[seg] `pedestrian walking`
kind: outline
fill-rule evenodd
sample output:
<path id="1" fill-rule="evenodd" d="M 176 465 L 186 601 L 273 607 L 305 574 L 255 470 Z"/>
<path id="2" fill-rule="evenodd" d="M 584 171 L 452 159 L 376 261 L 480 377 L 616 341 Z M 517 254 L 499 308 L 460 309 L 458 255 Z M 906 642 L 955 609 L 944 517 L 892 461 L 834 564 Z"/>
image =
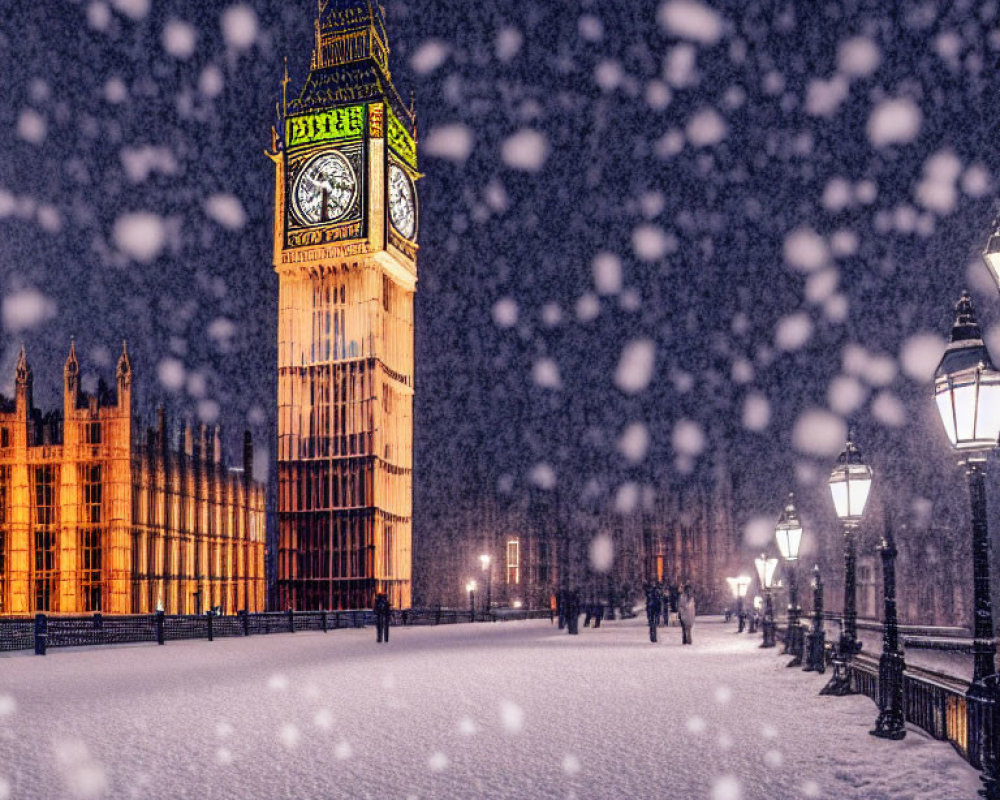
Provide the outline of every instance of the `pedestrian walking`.
<path id="1" fill-rule="evenodd" d="M 657 642 L 657 627 L 658 621 L 662 608 L 662 597 L 658 586 L 654 584 L 646 586 L 646 609 L 650 640 L 653 644 Z"/>
<path id="2" fill-rule="evenodd" d="M 683 633 L 682 644 L 688 645 L 692 643 L 692 630 L 695 620 L 695 601 L 691 586 L 689 584 L 684 586 L 683 593 L 680 595 L 678 603 L 678 612 Z"/>
<path id="3" fill-rule="evenodd" d="M 383 593 L 378 593 L 375 598 L 373 609 L 375 614 L 377 631 L 377 643 L 388 643 L 389 639 L 389 631 L 391 615 L 391 606 L 387 595 Z"/>

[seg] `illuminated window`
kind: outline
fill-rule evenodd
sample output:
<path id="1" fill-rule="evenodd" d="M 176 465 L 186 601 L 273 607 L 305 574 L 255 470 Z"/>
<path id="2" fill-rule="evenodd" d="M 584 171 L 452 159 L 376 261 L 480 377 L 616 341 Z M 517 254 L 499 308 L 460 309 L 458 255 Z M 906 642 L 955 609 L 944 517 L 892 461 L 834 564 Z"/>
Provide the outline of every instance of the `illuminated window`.
<path id="1" fill-rule="evenodd" d="M 7 510 L 8 490 L 10 471 L 9 466 L 0 467 L 0 614 L 5 610 L 6 571 L 7 565 L 6 551 L 8 540 L 7 529 L 8 519 Z"/>
<path id="2" fill-rule="evenodd" d="M 56 549 L 55 545 L 56 519 L 56 505 L 55 488 L 58 474 L 54 466 L 46 465 L 33 468 L 33 484 L 35 505 L 34 544 L 34 587 L 35 610 L 41 612 L 54 610 L 52 604 L 55 575 Z"/>
<path id="3" fill-rule="evenodd" d="M 80 604 L 81 611 L 94 612 L 101 610 L 101 579 L 102 557 L 101 537 L 102 507 L 102 481 L 101 467 L 97 465 L 82 466 L 83 504 L 79 534 Z"/>
<path id="4" fill-rule="evenodd" d="M 515 539 L 507 542 L 507 584 L 520 584 L 519 550 L 519 541 Z"/>

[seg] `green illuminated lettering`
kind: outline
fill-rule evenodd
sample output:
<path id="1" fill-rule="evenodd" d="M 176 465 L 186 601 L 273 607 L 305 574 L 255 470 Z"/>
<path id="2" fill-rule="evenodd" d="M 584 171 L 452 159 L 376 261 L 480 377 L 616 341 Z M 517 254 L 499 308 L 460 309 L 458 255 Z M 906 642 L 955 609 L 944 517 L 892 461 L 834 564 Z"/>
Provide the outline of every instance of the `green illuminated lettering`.
<path id="1" fill-rule="evenodd" d="M 287 147 L 293 147 L 318 142 L 342 140 L 361 136 L 364 130 L 365 106 L 352 106 L 288 119 L 286 127 Z"/>
<path id="2" fill-rule="evenodd" d="M 412 137 L 396 116 L 390 106 L 388 110 L 388 120 L 387 137 L 391 148 L 405 161 L 415 169 L 417 165 L 415 143 Z"/>

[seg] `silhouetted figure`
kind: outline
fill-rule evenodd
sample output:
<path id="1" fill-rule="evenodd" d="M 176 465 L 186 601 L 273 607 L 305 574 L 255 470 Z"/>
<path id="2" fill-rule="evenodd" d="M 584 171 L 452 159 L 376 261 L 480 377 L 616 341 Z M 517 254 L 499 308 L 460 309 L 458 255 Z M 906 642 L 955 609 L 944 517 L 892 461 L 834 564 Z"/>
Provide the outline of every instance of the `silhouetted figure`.
<path id="1" fill-rule="evenodd" d="M 573 589 L 567 593 L 567 625 L 568 633 L 572 635 L 578 635 L 578 631 L 579 617 L 581 609 L 581 601 L 579 589 Z"/>
<path id="2" fill-rule="evenodd" d="M 599 628 L 603 619 L 605 613 L 604 606 L 600 601 L 595 601 L 594 608 L 594 629 Z"/>
<path id="3" fill-rule="evenodd" d="M 658 585 L 655 584 L 646 586 L 646 606 L 647 620 L 649 627 L 650 642 L 654 643 L 657 642 L 657 627 L 659 616 L 662 610 L 662 594 Z"/>
<path id="4" fill-rule="evenodd" d="M 375 614 L 377 631 L 377 643 L 388 643 L 389 639 L 389 631 L 391 616 L 391 606 L 387 595 L 383 593 L 376 594 L 373 609 Z"/>
<path id="5" fill-rule="evenodd" d="M 692 630 L 695 620 L 695 599 L 690 585 L 685 585 L 683 593 L 680 596 L 678 604 L 678 613 L 683 633 L 682 644 L 692 644 Z"/>

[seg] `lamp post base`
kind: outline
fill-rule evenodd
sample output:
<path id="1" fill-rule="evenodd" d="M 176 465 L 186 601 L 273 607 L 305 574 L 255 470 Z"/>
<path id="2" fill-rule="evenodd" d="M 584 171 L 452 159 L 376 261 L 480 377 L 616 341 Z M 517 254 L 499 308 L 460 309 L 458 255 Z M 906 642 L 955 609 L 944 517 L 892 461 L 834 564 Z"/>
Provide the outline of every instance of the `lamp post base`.
<path id="1" fill-rule="evenodd" d="M 789 667 L 798 667 L 802 665 L 804 654 L 804 639 L 803 630 L 801 626 L 797 624 L 790 628 L 791 643 L 789 651 L 793 656 L 793 659 L 785 666 Z"/>
<path id="2" fill-rule="evenodd" d="M 879 666 L 879 704 L 880 712 L 877 719 L 875 729 L 869 733 L 876 737 L 894 740 L 902 740 L 906 734 L 903 707 L 903 676 L 905 665 L 903 654 L 897 651 L 888 651 L 881 654 Z"/>
<path id="3" fill-rule="evenodd" d="M 905 723 L 900 712 L 893 710 L 881 711 L 876 721 L 876 726 L 874 730 L 869 731 L 870 735 L 885 739 L 896 740 L 902 740 L 906 737 Z"/>
<path id="4" fill-rule="evenodd" d="M 763 648 L 772 648 L 776 646 L 775 637 L 776 623 L 772 620 L 765 619 L 762 624 L 763 632 L 763 641 L 760 647 Z"/>
<path id="5" fill-rule="evenodd" d="M 806 664 L 803 668 L 804 671 L 816 672 L 821 674 L 825 673 L 826 666 L 825 651 L 825 632 L 821 630 L 819 631 L 811 631 L 807 637 L 807 643 Z"/>
<path id="6" fill-rule="evenodd" d="M 832 660 L 834 671 L 833 675 L 827 685 L 820 691 L 820 695 L 844 696 L 858 694 L 851 685 L 850 676 L 848 665 L 848 658 L 841 653 L 837 653 Z"/>
<path id="7" fill-rule="evenodd" d="M 969 742 L 970 750 L 973 746 L 978 750 L 982 771 L 980 777 L 982 785 L 978 793 L 984 800 L 1000 800 L 1000 776 L 998 772 L 998 744 L 997 739 L 998 687 L 1000 676 L 995 673 L 978 680 L 974 680 L 966 694 L 970 737 L 976 737 Z"/>

